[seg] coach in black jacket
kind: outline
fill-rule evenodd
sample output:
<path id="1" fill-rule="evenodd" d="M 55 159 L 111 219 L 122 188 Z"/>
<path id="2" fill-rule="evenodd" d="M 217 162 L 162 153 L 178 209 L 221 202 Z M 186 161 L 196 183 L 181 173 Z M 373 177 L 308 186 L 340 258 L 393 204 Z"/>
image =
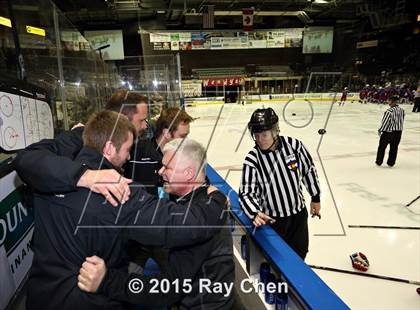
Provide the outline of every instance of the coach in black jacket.
<path id="1" fill-rule="evenodd" d="M 73 130 L 64 132 L 55 139 L 45 139 L 31 145 L 19 152 L 14 161 L 15 168 L 22 180 L 33 190 L 42 193 L 62 193 L 72 191 L 78 188 L 87 188 L 94 192 L 104 195 L 111 204 L 116 206 L 118 201 L 123 202 L 127 200 L 130 193 L 128 185 L 131 181 L 124 178 L 114 169 L 95 171 L 90 169 L 82 163 L 74 160 L 75 156 L 79 153 L 83 145 L 82 135 L 84 127 L 80 127 Z M 126 116 L 136 129 L 136 136 L 147 127 L 148 109 L 146 97 L 134 92 L 122 89 L 113 94 L 105 108 L 122 114 L 120 116 Z"/>
<path id="2" fill-rule="evenodd" d="M 178 309 L 199 309 L 203 310 L 224 309 L 232 309 L 233 299 L 232 295 L 234 279 L 234 266 L 232 248 L 232 238 L 227 222 L 227 210 L 225 210 L 223 220 L 224 227 L 210 239 L 198 244 L 190 246 L 182 246 L 170 249 L 165 260 L 159 262 L 162 269 L 174 273 L 174 277 L 179 279 L 179 294 L 176 294 L 174 284 L 170 286 L 171 290 L 164 297 L 168 305 L 175 303 L 177 299 L 181 300 L 177 303 Z M 205 169 L 206 161 L 204 148 L 198 143 L 190 139 L 175 139 L 164 148 L 163 167 L 160 172 L 164 180 L 165 191 L 180 196 L 177 202 L 190 205 L 188 213 L 194 210 L 195 206 L 207 200 L 207 193 L 205 181 Z M 97 293 L 106 295 L 114 299 L 129 302 L 134 304 L 141 303 L 141 297 L 127 289 L 131 280 L 141 277 L 136 274 L 127 274 L 126 272 L 110 269 L 106 272 L 105 264 L 95 257 L 96 263 L 85 262 L 79 276 L 81 287 L 88 292 L 95 292 L 103 276 L 104 277 Z M 230 288 L 219 292 L 209 293 L 204 287 L 207 282 L 211 288 L 221 284 L 223 288 Z M 155 299 L 154 294 L 150 296 Z"/>
<path id="3" fill-rule="evenodd" d="M 109 266 L 113 268 L 126 270 L 127 262 L 124 257 L 123 249 L 129 232 L 130 237 L 143 244 L 154 246 L 175 247 L 204 242 L 220 230 L 207 228 L 203 225 L 217 226 L 223 223 L 219 219 L 226 198 L 218 192 L 210 193 L 210 200 L 201 200 L 186 212 L 186 207 L 164 200 L 159 201 L 154 197 L 146 193 L 142 186 L 133 186 L 131 190 L 131 199 L 117 208 L 113 208 L 102 196 L 83 188 L 65 194 L 49 195 L 34 195 L 35 228 L 33 240 L 34 259 L 28 283 L 27 309 L 121 309 L 125 305 L 101 295 L 84 293 L 77 286 L 77 275 L 82 264 L 86 257 L 96 255 L 103 257 Z M 129 157 L 129 153 L 135 132 L 131 124 L 124 118 L 118 118 L 117 112 L 103 111 L 91 119 L 84 131 L 84 146 L 75 160 L 91 169 L 119 169 Z M 150 301 L 152 305 L 157 302 L 142 294 L 144 302 Z M 97 150 L 102 148 L 102 154 Z M 170 272 L 166 277 L 171 277 Z"/>
<path id="4" fill-rule="evenodd" d="M 188 113 L 175 107 L 171 107 L 163 110 L 156 122 L 155 131 L 155 136 L 150 139 L 137 139 L 133 146 L 131 154 L 131 158 L 127 163 L 125 167 L 124 175 L 129 178 L 146 186 L 146 190 L 153 195 L 158 195 L 158 190 L 162 185 L 161 179 L 158 173 L 162 166 L 162 150 L 165 144 L 177 138 L 185 138 L 189 135 L 190 129 L 190 123 L 194 120 Z"/>

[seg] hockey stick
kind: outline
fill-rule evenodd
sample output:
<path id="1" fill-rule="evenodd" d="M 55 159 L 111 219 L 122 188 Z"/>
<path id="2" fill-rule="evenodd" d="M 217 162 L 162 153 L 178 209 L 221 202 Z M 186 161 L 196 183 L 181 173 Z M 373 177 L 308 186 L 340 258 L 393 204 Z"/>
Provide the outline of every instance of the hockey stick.
<path id="1" fill-rule="evenodd" d="M 416 230 L 420 230 L 420 227 L 406 226 L 408 227 L 400 226 L 383 226 L 365 225 L 348 225 L 349 228 L 365 228 L 382 229 L 401 229 Z"/>
<path id="2" fill-rule="evenodd" d="M 406 205 L 406 207 L 408 207 L 420 198 L 420 195 L 416 197 L 416 198 Z"/>
<path id="3" fill-rule="evenodd" d="M 411 284 L 420 285 L 420 281 L 416 281 L 398 278 L 392 277 L 373 274 L 363 273 L 352 271 L 334 268 L 321 266 L 311 265 L 309 265 L 311 268 L 323 270 L 336 272 L 349 274 L 362 276 L 374 278 L 391 281 L 406 283 Z"/>

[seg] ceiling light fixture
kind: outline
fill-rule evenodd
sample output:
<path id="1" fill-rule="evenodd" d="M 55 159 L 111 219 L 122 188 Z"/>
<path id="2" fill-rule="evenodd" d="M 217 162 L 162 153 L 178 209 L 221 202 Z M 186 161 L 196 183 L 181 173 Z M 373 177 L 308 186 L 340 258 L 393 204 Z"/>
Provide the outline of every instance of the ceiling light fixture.
<path id="1" fill-rule="evenodd" d="M 307 2 L 318 4 L 328 4 L 329 2 L 325 0 L 307 0 Z"/>

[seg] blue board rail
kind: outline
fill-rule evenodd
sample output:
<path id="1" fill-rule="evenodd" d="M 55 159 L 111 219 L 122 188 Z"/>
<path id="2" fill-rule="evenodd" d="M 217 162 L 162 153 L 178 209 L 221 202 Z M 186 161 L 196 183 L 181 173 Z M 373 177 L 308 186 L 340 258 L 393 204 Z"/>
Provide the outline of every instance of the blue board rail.
<path id="1" fill-rule="evenodd" d="M 308 266 L 304 262 L 269 226 L 263 226 L 255 230 L 254 226 L 250 220 L 243 212 L 240 207 L 237 193 L 231 187 L 209 164 L 206 171 L 210 182 L 222 192 L 230 198 L 232 212 L 236 219 L 247 231 L 255 243 L 261 250 L 274 268 L 281 272 L 282 277 L 287 281 L 288 285 L 308 309 L 350 309 L 320 277 Z"/>

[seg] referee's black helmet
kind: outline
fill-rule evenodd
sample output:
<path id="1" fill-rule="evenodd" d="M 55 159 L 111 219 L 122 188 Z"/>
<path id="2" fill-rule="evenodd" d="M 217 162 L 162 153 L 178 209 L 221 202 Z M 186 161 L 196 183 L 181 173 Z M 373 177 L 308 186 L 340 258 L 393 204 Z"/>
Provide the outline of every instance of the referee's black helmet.
<path id="1" fill-rule="evenodd" d="M 265 131 L 270 130 L 277 124 L 279 119 L 277 115 L 273 109 L 271 108 L 265 108 L 261 109 L 258 109 L 254 111 L 248 124 L 248 128 L 252 134 L 259 133 Z"/>

